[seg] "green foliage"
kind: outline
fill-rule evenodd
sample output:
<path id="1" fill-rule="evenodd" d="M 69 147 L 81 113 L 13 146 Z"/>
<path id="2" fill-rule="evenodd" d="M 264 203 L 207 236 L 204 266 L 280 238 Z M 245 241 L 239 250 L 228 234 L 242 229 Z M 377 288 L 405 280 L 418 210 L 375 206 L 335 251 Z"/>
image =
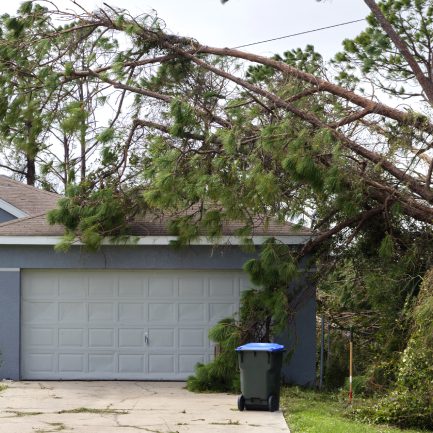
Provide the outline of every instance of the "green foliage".
<path id="1" fill-rule="evenodd" d="M 354 330 L 354 348 L 355 354 L 354 375 L 365 377 L 366 393 L 371 394 L 383 394 L 393 387 L 396 380 L 400 353 L 405 350 L 410 332 L 413 314 L 412 308 L 417 299 L 421 278 L 433 261 L 431 238 L 427 234 L 420 235 L 417 226 L 405 223 L 391 235 L 387 231 L 386 226 L 391 220 L 382 220 L 377 218 L 366 225 L 362 234 L 350 248 L 344 248 L 329 271 L 329 261 L 318 262 L 318 272 L 322 275 L 318 288 L 320 306 L 333 324 L 331 331 L 331 355 L 325 375 L 325 385 L 332 390 L 342 386 L 342 378 L 347 377 L 347 339 L 338 328 L 348 329 L 352 326 Z M 401 215 L 395 211 L 393 218 L 400 219 Z"/>
<path id="2" fill-rule="evenodd" d="M 241 342 L 240 328 L 233 318 L 228 318 L 222 320 L 209 331 L 209 338 L 217 344 L 219 348 L 219 352 L 213 361 L 207 364 L 199 364 L 196 366 L 195 375 L 188 378 L 187 387 L 190 391 L 201 392 L 205 391 L 228 392 L 238 392 L 240 388 L 239 377 L 239 373 L 237 365 L 237 356 L 235 349 Z"/>
<path id="3" fill-rule="evenodd" d="M 374 421 L 391 423 L 404 427 L 415 427 L 433 430 L 433 343 L 433 327 L 431 318 L 433 309 L 433 268 L 425 275 L 413 314 L 413 326 L 409 341 L 399 360 L 395 386 L 390 394 L 373 406 L 370 416 Z"/>
<path id="4" fill-rule="evenodd" d="M 336 331 L 332 332 L 330 337 L 331 341 L 331 353 L 327 353 L 326 368 L 324 378 L 324 385 L 327 390 L 334 390 L 339 389 L 344 386 L 345 381 L 348 375 L 348 338 L 340 332 Z M 317 352 L 316 359 L 319 359 L 320 355 L 320 341 L 316 342 Z M 357 355 L 355 365 L 359 364 Z M 320 335 L 318 332 L 318 339 L 319 341 Z"/>
<path id="5" fill-rule="evenodd" d="M 187 133 L 192 131 L 197 126 L 197 122 L 195 120 L 195 112 L 193 108 L 188 104 L 181 100 L 175 99 L 172 103 L 170 109 L 170 113 L 173 119 L 173 124 L 170 131 L 173 136 L 182 138 Z"/>
<path id="6" fill-rule="evenodd" d="M 388 234 L 386 234 L 381 243 L 379 249 L 379 255 L 384 258 L 389 258 L 393 257 L 394 253 L 394 243 L 392 238 L 393 237 Z"/>
<path id="7" fill-rule="evenodd" d="M 314 74 L 320 74 L 324 64 L 322 56 L 317 52 L 314 49 L 313 45 L 308 45 L 303 49 L 298 48 L 284 52 L 282 56 L 276 54 L 273 58 L 276 60 L 284 62 L 301 70 Z M 275 72 L 273 69 L 267 66 L 253 66 L 248 69 L 247 76 L 251 81 L 256 83 L 268 80 L 274 76 Z"/>
<path id="8" fill-rule="evenodd" d="M 352 382 L 352 388 L 354 399 L 368 395 L 370 392 L 368 381 L 368 377 L 364 376 L 354 376 Z M 344 383 L 344 388 L 343 388 L 347 393 L 349 390 L 349 378 L 346 377 Z"/>
<path id="9" fill-rule="evenodd" d="M 105 237 L 111 237 L 115 240 L 128 234 L 128 219 L 135 215 L 139 211 L 143 212 L 144 208 L 136 190 L 130 190 L 125 193 L 107 185 L 104 189 L 91 190 L 83 184 L 79 186 L 70 185 L 67 190 L 67 196 L 58 202 L 58 207 L 48 213 L 48 220 L 50 224 L 62 224 L 66 229 L 66 233 L 57 249 L 65 251 L 79 238 L 89 250 L 97 250 L 100 246 Z"/>
<path id="10" fill-rule="evenodd" d="M 343 43 L 344 50 L 335 57 L 335 65 L 340 67 L 340 81 L 345 84 L 356 84 L 361 80 L 369 79 L 376 85 L 393 96 L 418 97 L 418 92 L 413 89 L 417 86 L 413 71 L 404 57 L 394 45 L 374 16 L 371 14 L 367 17 L 368 27 L 355 38 L 350 40 L 346 39 Z M 429 76 L 428 57 L 432 47 L 431 42 L 431 33 L 433 29 L 433 8 L 429 0 L 408 0 L 404 1 L 382 0 L 378 4 L 386 18 L 408 47 L 415 60 L 421 68 L 426 76 Z M 405 86 L 400 86 L 403 81 Z"/>
<path id="11" fill-rule="evenodd" d="M 72 102 L 67 106 L 65 108 L 65 116 L 61 124 L 61 128 L 66 134 L 70 134 L 75 132 L 80 131 L 84 122 L 86 121 L 88 114 L 84 108 L 82 102 L 76 101 L 77 102 Z"/>
<path id="12" fill-rule="evenodd" d="M 235 349 L 239 345 L 249 342 L 267 342 L 286 330 L 290 315 L 294 312 L 291 310 L 289 285 L 298 276 L 297 268 L 291 260 L 291 252 L 287 246 L 270 239 L 265 244 L 261 250 L 259 258 L 250 260 L 245 264 L 244 269 L 248 273 L 253 284 L 261 288 L 246 290 L 242 294 L 238 319 L 230 318 L 223 319 L 209 331 L 209 338 L 217 344 L 220 352 L 213 361 L 205 365 L 199 363 L 196 367 L 195 375 L 190 377 L 187 384 L 189 391 L 239 391 L 239 374 Z"/>
<path id="13" fill-rule="evenodd" d="M 169 228 L 178 238 L 176 246 L 184 246 L 202 234 L 217 242 L 230 222 L 237 221 L 234 235 L 241 236 L 245 247 L 254 248 L 252 240 L 258 225 L 265 227 L 275 221 L 313 225 L 318 234 L 343 228 L 319 246 L 319 307 L 330 317 L 336 329 L 355 325 L 357 355 L 356 376 L 365 376 L 367 388 L 384 390 L 396 377 L 395 361 L 407 345 L 420 277 L 431 263 L 431 220 L 406 216 L 413 202 L 417 211 L 429 214 L 428 186 L 424 189 L 422 158 L 430 156 L 422 151 L 430 136 L 414 130 L 413 125 L 424 128 L 429 122 L 429 107 L 405 111 L 400 122 L 379 116 L 373 108 L 367 115 L 353 97 L 335 97 L 330 86 L 302 81 L 299 74 L 263 66 L 252 67 L 242 75 L 243 63 L 225 57 L 204 54 L 193 40 L 163 33 L 160 20 L 148 14 L 133 19 L 124 11 L 105 10 L 107 16 L 93 27 L 76 25 L 75 17 L 64 25 L 55 25 L 45 9 L 32 2 L 25 2 L 16 16 L 3 15 L 0 25 L 0 136 L 2 147 L 21 172 L 22 167 L 36 169 L 42 186 L 49 188 L 51 175 L 68 187 L 66 197 L 50 215 L 50 222 L 63 224 L 67 232 L 58 249 L 67 249 L 78 238 L 95 250 L 107 236 L 125 241 L 129 223 L 150 208 L 173 218 Z M 246 290 L 238 319 L 211 335 L 221 344 L 249 339 L 267 340 L 283 328 L 291 311 L 292 295 L 286 290 L 296 277 L 299 253 L 271 240 L 265 244 L 259 258 L 244 265 L 254 283 L 263 289 Z M 372 15 L 364 32 L 346 43 L 337 58 L 340 83 L 351 89 L 365 81 L 400 98 L 412 97 L 414 77 L 403 56 L 397 51 Z M 427 0 L 383 1 L 378 4 L 406 42 L 426 75 L 430 76 L 432 7 Z M 274 59 L 328 81 L 333 72 L 310 45 L 304 49 L 290 50 Z M 215 382 L 225 390 L 235 386 L 224 367 L 235 369 L 232 350 L 226 349 L 228 358 L 202 367 L 197 385 Z M 345 375 L 346 341 L 335 336 L 327 386 L 340 386 Z M 415 178 L 413 184 L 384 169 L 385 162 Z M 113 108 L 111 119 L 102 125 L 95 107 Z M 371 219 L 356 218 L 379 207 L 383 209 Z M 379 163 L 364 155 L 379 151 Z M 113 32 L 122 35 L 122 45 L 112 38 Z M 60 143 L 63 155 L 52 155 Z M 82 182 L 75 186 L 78 171 Z M 90 24 L 97 15 L 86 16 Z M 249 82 L 243 87 L 239 78 Z"/>

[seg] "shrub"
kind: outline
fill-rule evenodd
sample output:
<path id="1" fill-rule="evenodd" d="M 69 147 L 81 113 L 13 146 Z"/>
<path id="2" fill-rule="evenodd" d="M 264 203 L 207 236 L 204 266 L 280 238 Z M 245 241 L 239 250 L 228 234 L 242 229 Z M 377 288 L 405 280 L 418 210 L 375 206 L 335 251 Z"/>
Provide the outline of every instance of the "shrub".
<path id="1" fill-rule="evenodd" d="M 243 291 L 240 304 L 239 319 L 229 318 L 223 319 L 209 331 L 209 339 L 217 343 L 220 352 L 209 364 L 198 364 L 195 371 L 195 375 L 188 378 L 187 387 L 190 391 L 223 391 L 240 392 L 240 382 L 237 355 L 235 351 L 236 347 L 247 342 L 270 342 L 273 336 L 279 335 L 286 330 L 289 318 L 292 313 L 290 303 L 293 294 L 289 289 L 290 285 L 298 276 L 297 267 L 291 257 L 291 251 L 288 246 L 279 243 L 273 239 L 269 239 L 264 243 L 259 259 L 251 259 L 245 263 L 244 269 L 249 275 L 252 283 L 260 288 Z M 302 289 L 298 283 L 298 290 Z"/>
<path id="2" fill-rule="evenodd" d="M 237 364 L 237 356 L 235 349 L 240 343 L 240 331 L 234 319 L 228 318 L 222 320 L 209 331 L 209 338 L 218 344 L 220 352 L 213 361 L 207 364 L 197 364 L 195 371 L 195 375 L 188 378 L 187 387 L 190 391 L 200 392 L 207 391 L 230 392 L 238 392 L 240 388 L 239 370 Z"/>
<path id="3" fill-rule="evenodd" d="M 407 346 L 400 359 L 398 366 L 396 383 L 392 392 L 384 398 L 373 408 L 372 419 L 377 422 L 391 423 L 403 427 L 415 427 L 429 429 L 433 429 L 433 323 L 431 319 L 433 308 L 433 268 L 426 275 L 422 284 L 413 316 L 414 322 L 411 336 Z"/>

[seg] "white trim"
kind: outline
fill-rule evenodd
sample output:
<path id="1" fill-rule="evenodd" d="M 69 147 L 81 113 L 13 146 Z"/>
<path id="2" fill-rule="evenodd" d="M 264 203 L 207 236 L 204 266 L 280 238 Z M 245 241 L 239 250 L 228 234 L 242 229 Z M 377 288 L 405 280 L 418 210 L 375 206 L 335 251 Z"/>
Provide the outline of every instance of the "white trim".
<path id="1" fill-rule="evenodd" d="M 62 240 L 62 236 L 0 236 L 0 245 L 55 245 Z M 177 236 L 147 236 L 137 238 L 132 237 L 130 242 L 113 243 L 108 240 L 103 241 L 102 245 L 169 245 L 171 241 L 177 241 Z M 214 241 L 205 237 L 201 237 L 191 242 L 190 245 L 242 245 L 242 240 L 234 236 L 223 236 Z M 312 236 L 310 235 L 294 235 L 290 236 L 274 236 L 274 238 L 284 244 L 293 245 L 305 244 Z M 255 245 L 259 245 L 272 236 L 253 236 L 252 240 Z M 73 245 L 84 245 L 78 241 Z"/>
<path id="2" fill-rule="evenodd" d="M 0 200 L 0 208 L 12 215 L 18 218 L 26 217 L 29 216 L 28 214 L 19 209 L 7 202 L 1 199 Z"/>
<path id="3" fill-rule="evenodd" d="M 20 270 L 20 268 L 0 268 L 0 272 L 19 272 Z"/>

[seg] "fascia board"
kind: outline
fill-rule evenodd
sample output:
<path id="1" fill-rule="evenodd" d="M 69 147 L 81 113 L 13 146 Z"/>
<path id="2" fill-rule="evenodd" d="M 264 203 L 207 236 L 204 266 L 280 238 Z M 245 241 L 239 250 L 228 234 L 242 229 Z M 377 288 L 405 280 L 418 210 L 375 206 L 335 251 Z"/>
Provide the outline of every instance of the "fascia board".
<path id="1" fill-rule="evenodd" d="M 7 202 L 1 199 L 0 200 L 0 208 L 12 215 L 18 218 L 26 217 L 30 216 L 28 214 L 19 209 Z"/>
<path id="2" fill-rule="evenodd" d="M 57 245 L 63 238 L 59 236 L 0 236 L 0 245 Z M 170 245 L 171 242 L 177 240 L 177 236 L 146 236 L 144 237 L 132 237 L 130 241 L 114 243 L 107 239 L 103 241 L 103 245 L 125 246 L 132 245 Z M 201 237 L 191 242 L 189 245 L 242 245 L 242 240 L 234 236 L 223 236 L 214 241 L 205 237 Z M 303 245 L 313 236 L 309 235 L 294 235 L 293 236 L 271 236 L 285 245 Z M 255 245 L 259 245 L 265 242 L 270 236 L 253 236 L 252 240 Z M 72 245 L 84 245 L 79 240 Z"/>

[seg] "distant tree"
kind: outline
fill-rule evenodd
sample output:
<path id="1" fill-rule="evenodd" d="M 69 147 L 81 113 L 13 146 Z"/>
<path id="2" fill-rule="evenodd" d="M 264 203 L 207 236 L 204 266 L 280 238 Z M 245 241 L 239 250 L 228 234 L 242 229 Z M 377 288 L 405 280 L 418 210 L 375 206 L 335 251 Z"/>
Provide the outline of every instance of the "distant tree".
<path id="1" fill-rule="evenodd" d="M 75 180 L 76 173 L 79 172 L 81 181 L 85 181 L 88 165 L 96 159 L 92 156 L 100 145 L 98 134 L 107 127 L 100 127 L 99 113 L 106 104 L 122 107 L 123 97 L 117 101 L 109 100 L 109 93 L 101 94 L 107 86 L 88 77 L 70 80 L 67 76 L 68 68 L 90 68 L 97 63 L 99 67 L 118 44 L 116 40 L 109 40 L 98 30 L 84 28 L 75 32 L 73 38 L 60 32 L 55 40 L 43 37 L 56 29 L 48 9 L 34 2 L 23 2 L 16 16 L 4 15 L 0 18 L 0 80 L 2 85 L 0 91 L 0 166 L 17 177 L 25 179 L 28 184 L 34 185 L 36 181 L 47 189 L 65 190 L 66 186 Z M 113 125 L 119 117 L 120 113 L 111 120 Z M 59 70 L 67 71 L 60 75 Z"/>

